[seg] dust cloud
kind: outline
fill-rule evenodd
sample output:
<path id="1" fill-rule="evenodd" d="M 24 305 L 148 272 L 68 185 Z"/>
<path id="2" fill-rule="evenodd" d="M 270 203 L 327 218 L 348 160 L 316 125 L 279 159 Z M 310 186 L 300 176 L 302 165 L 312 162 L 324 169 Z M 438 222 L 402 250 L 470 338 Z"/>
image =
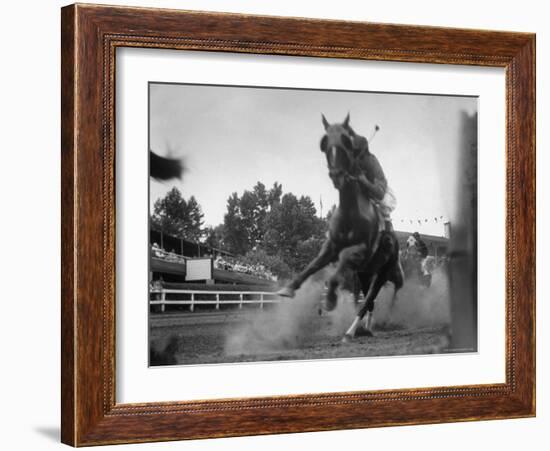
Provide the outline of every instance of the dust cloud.
<path id="1" fill-rule="evenodd" d="M 297 293 L 294 299 L 286 300 L 268 309 L 251 312 L 247 321 L 226 335 L 225 340 L 225 352 L 226 356 L 250 355 L 269 355 L 285 350 L 297 349 L 314 346 L 318 338 L 333 338 L 334 342 L 338 342 L 352 322 L 357 310 L 350 293 L 346 291 L 339 291 L 337 308 L 331 312 L 319 314 L 324 290 L 324 281 L 329 276 L 328 271 L 322 277 L 307 281 Z M 410 281 L 399 291 L 397 300 L 392 310 L 393 285 L 390 283 L 383 287 L 377 299 L 374 312 L 374 330 L 420 329 L 430 327 L 447 326 L 450 321 L 450 305 L 449 286 L 446 273 L 439 267 L 433 274 L 431 287 L 426 288 Z"/>
<path id="2" fill-rule="evenodd" d="M 320 321 L 318 312 L 323 289 L 323 283 L 319 281 L 307 281 L 296 294 L 294 299 L 285 299 L 279 304 L 264 310 L 252 313 L 248 321 L 236 330 L 232 330 L 226 337 L 225 351 L 226 355 L 261 354 L 283 350 L 300 348 L 318 329 Z"/>
<path id="3" fill-rule="evenodd" d="M 393 288 L 390 284 L 383 288 L 377 299 L 374 312 L 375 328 L 396 328 L 411 329 L 442 326 L 450 325 L 450 295 L 448 277 L 445 270 L 438 267 L 433 273 L 431 286 L 427 288 L 410 280 L 406 281 L 403 287 L 398 293 L 393 309 L 391 307 L 391 299 L 393 295 Z"/>

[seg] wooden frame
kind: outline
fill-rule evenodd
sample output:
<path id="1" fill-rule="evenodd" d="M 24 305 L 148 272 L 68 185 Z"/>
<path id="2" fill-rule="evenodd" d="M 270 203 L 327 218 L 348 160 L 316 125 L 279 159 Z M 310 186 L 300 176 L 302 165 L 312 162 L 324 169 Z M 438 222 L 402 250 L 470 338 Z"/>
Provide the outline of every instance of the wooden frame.
<path id="1" fill-rule="evenodd" d="M 71 5 L 62 9 L 62 425 L 62 442 L 75 446 L 340 429 L 534 416 L 535 412 L 535 36 L 531 34 L 287 18 L 86 5 Z M 506 67 L 507 168 L 506 233 L 506 382 L 502 384 L 393 390 L 190 402 L 185 401 L 142 404 L 117 404 L 115 398 L 115 232 L 114 125 L 115 49 L 123 46 L 308 56 Z"/>

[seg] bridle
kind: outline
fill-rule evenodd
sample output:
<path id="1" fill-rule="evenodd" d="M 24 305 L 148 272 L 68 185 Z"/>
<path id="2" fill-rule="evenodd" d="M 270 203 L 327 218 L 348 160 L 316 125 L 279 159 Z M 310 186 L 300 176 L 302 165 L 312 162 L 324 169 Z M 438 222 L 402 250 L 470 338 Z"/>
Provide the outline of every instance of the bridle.
<path id="1" fill-rule="evenodd" d="M 368 151 L 368 146 L 380 128 L 376 125 L 370 139 L 362 138 L 366 140 L 366 145 L 362 146 L 358 151 L 354 142 L 357 137 L 361 137 L 349 126 L 349 113 L 341 128 L 337 143 L 333 143 L 329 148 L 329 136 L 326 132 L 321 141 L 321 148 L 326 154 L 329 167 L 329 175 L 333 180 L 338 177 L 342 176 L 348 180 L 352 180 L 356 179 L 359 172 L 360 165 L 359 163 Z M 340 167 L 336 168 L 335 164 L 337 157 L 337 152 L 344 152 L 347 162 L 347 168 Z M 329 126 L 323 115 L 323 119 L 327 132 Z"/>
<path id="2" fill-rule="evenodd" d="M 354 152 L 353 147 L 353 138 L 355 134 L 352 130 L 349 134 L 340 134 L 340 143 L 336 144 L 325 150 L 328 156 L 329 152 L 331 156 L 327 159 L 329 163 L 329 175 L 331 178 L 343 175 L 345 177 L 349 179 L 354 179 L 356 175 L 357 169 L 359 167 L 358 163 L 366 151 L 366 147 L 359 152 Z M 345 157 L 347 160 L 347 165 L 344 167 L 336 167 L 334 166 L 337 156 L 337 152 L 344 152 Z M 346 146 L 343 136 L 344 136 L 349 140 L 350 146 Z M 323 139 L 327 137 L 326 133 Z"/>

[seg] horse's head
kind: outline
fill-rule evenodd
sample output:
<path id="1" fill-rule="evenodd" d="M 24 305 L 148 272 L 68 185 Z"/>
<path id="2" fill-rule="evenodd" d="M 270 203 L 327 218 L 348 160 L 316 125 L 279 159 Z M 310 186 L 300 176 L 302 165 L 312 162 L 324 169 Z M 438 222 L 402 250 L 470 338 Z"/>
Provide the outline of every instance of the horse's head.
<path id="1" fill-rule="evenodd" d="M 354 141 L 355 133 L 349 125 L 350 116 L 348 114 L 342 124 L 329 124 L 324 115 L 322 115 L 322 120 L 325 130 L 325 134 L 322 138 L 320 143 L 321 151 L 325 154 L 329 171 L 329 175 L 336 189 L 340 190 L 351 177 L 358 174 L 357 160 L 358 149 L 354 147 Z"/>

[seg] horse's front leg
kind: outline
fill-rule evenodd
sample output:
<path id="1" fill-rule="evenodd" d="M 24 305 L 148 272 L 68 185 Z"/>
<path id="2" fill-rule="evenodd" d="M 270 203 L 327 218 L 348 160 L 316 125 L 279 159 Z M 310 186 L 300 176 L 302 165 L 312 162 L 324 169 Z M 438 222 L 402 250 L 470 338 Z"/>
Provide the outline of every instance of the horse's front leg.
<path id="1" fill-rule="evenodd" d="M 334 244 L 328 238 L 324 243 L 317 257 L 309 263 L 307 267 L 288 284 L 276 293 L 277 295 L 286 297 L 293 298 L 296 290 L 298 290 L 305 280 L 310 276 L 326 266 L 332 261 L 334 260 L 337 254 Z"/>
<path id="2" fill-rule="evenodd" d="M 329 280 L 327 293 L 325 303 L 325 310 L 330 311 L 335 308 L 337 300 L 337 288 L 343 281 L 345 272 L 351 269 L 351 270 L 355 271 L 364 263 L 367 252 L 367 248 L 366 244 L 362 243 L 344 249 L 340 252 L 338 265 L 334 274 Z"/>

